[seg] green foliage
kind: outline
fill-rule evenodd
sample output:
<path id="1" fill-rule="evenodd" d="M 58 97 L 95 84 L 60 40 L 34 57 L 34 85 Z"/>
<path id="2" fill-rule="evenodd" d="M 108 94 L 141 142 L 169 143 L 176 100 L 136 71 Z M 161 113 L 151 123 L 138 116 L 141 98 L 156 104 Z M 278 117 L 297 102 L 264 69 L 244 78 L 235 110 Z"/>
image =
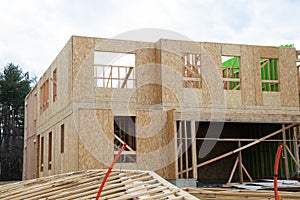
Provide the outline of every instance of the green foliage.
<path id="1" fill-rule="evenodd" d="M 30 85 L 34 79 L 30 79 L 28 72 L 24 73 L 20 67 L 11 63 L 9 63 L 0 74 L 0 161 L 1 165 L 0 180 L 22 179 L 22 165 L 24 129 L 24 99 L 31 89 Z"/>
<path id="2" fill-rule="evenodd" d="M 1 73 L 0 74 L 0 86 L 1 90 L 0 97 L 0 102 L 4 104 L 12 105 L 18 107 L 23 106 L 24 100 L 24 99 L 30 90 L 30 84 L 32 81 L 29 77 L 29 72 L 23 73 L 21 68 L 18 66 L 13 65 L 15 64 L 10 63 L 5 67 L 3 72 Z"/>

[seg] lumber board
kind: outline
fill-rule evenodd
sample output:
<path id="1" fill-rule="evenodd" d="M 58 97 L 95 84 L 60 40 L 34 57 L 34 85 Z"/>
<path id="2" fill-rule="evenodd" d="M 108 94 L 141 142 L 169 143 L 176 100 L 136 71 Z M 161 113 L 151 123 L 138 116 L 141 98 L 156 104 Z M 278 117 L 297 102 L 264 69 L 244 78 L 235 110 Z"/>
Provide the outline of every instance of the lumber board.
<path id="1" fill-rule="evenodd" d="M 34 200 L 39 199 L 46 199 L 50 200 L 59 199 L 93 199 L 96 195 L 100 184 L 104 177 L 106 170 L 90 170 L 85 171 L 69 173 L 47 177 L 0 186 L 0 199 L 6 200 L 11 199 L 21 200 L 22 199 Z M 179 199 L 198 199 L 168 182 L 153 172 L 148 171 L 128 170 L 113 170 L 108 178 L 102 193 L 100 199 L 119 199 L 142 198 L 154 199 L 158 198 Z"/>

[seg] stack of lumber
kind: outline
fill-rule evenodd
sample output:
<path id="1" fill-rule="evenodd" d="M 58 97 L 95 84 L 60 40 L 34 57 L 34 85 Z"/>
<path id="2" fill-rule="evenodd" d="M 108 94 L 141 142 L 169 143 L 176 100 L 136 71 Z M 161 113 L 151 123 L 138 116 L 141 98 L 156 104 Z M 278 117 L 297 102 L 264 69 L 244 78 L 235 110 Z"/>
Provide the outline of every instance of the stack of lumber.
<path id="1" fill-rule="evenodd" d="M 89 171 L 84 171 L 68 173 L 46 177 L 4 185 L 0 186 L 0 199 L 3 200 L 19 199 L 34 200 L 45 200 L 58 199 L 62 200 L 71 199 L 95 199 L 100 185 L 106 173 L 106 170 L 87 170 Z M 181 200 L 190 199 L 197 199 L 197 198 L 171 184 L 153 172 L 147 171 L 132 171 L 126 170 L 119 171 L 113 170 L 108 178 L 104 188 L 99 199 L 183 199 Z"/>

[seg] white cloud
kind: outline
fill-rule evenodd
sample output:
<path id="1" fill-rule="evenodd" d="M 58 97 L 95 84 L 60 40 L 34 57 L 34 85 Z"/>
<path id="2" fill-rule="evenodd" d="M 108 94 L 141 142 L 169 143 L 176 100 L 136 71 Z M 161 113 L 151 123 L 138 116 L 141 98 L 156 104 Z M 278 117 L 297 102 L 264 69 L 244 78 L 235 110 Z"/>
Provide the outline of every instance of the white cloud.
<path id="1" fill-rule="evenodd" d="M 41 0 L 2 0 L 0 10 L 0 67 L 5 66 L 9 61 L 18 64 L 25 70 L 38 76 L 42 75 L 65 44 L 72 35 L 82 35 L 100 37 L 111 37 L 130 30 L 144 28 L 157 28 L 173 30 L 197 41 L 209 41 L 266 45 L 272 45 L 276 46 L 281 44 L 294 43 L 300 50 L 300 29 L 298 25 L 300 2 L 293 0 L 205 0 L 192 0 L 188 1 L 180 0 L 92 0 Z"/>

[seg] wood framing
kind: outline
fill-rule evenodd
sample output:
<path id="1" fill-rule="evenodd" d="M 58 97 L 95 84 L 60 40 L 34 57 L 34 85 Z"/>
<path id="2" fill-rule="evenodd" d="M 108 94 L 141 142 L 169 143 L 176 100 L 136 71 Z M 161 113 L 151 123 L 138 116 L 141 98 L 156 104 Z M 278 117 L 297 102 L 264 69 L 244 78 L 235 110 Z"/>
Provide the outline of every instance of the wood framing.
<path id="1" fill-rule="evenodd" d="M 233 173 L 232 180 L 252 178 L 271 176 L 266 166 L 272 166 L 272 144 L 282 140 L 286 140 L 289 172 L 285 176 L 295 175 L 295 165 L 291 167 L 291 162 L 299 162 L 299 148 L 293 152 L 295 145 L 299 145 L 299 127 L 290 125 L 300 123 L 297 58 L 297 51 L 293 48 L 201 42 L 161 39 L 155 42 L 129 41 L 125 40 L 72 36 L 29 94 L 25 100 L 24 176 L 25 180 L 73 171 L 108 167 L 113 159 L 118 144 L 128 143 L 129 147 L 115 166 L 123 169 L 140 170 L 152 170 L 166 179 L 204 179 L 213 180 L 215 174 L 209 172 L 210 167 L 204 165 L 209 164 L 212 169 L 223 171 L 226 175 L 221 178 L 227 181 L 235 164 L 240 173 L 238 177 Z M 208 137 L 198 128 L 197 123 L 218 125 L 216 122 L 223 122 L 227 125 L 236 123 L 231 135 L 229 128 L 224 131 L 225 136 L 220 138 L 215 132 L 222 131 L 217 128 Z M 126 128 L 126 125 L 118 127 L 127 131 L 115 131 L 115 117 L 135 118 L 135 130 Z M 216 143 L 216 149 L 209 149 L 205 157 L 199 157 L 207 143 Z M 253 157 L 260 164 L 264 158 L 267 165 L 257 169 L 249 162 Z M 282 131 L 277 125 L 286 125 L 285 139 L 278 136 Z M 120 62 L 122 56 L 131 56 L 130 62 Z M 259 157 L 249 151 L 250 157 L 245 156 L 246 152 L 250 146 Z M 221 58 L 225 56 L 230 57 L 226 61 Z M 241 159 L 236 161 L 237 153 Z M 271 138 L 276 130 L 275 138 Z M 219 166 L 225 165 L 224 170 Z M 263 128 L 260 124 L 267 124 Z M 128 158 L 127 162 L 122 162 Z"/>
<path id="2" fill-rule="evenodd" d="M 89 170 L 87 171 L 74 172 L 52 176 L 45 178 L 34 179 L 29 181 L 24 181 L 0 186 L 0 198 L 4 200 L 9 199 L 21 200 L 22 199 L 62 199 L 60 200 L 69 199 L 94 199 L 96 196 L 100 185 L 106 173 L 106 170 Z M 196 200 L 197 198 L 171 184 L 153 172 L 147 171 L 136 171 L 116 170 L 111 172 L 101 194 L 100 199 L 159 199 L 157 198 L 169 199 Z"/>

